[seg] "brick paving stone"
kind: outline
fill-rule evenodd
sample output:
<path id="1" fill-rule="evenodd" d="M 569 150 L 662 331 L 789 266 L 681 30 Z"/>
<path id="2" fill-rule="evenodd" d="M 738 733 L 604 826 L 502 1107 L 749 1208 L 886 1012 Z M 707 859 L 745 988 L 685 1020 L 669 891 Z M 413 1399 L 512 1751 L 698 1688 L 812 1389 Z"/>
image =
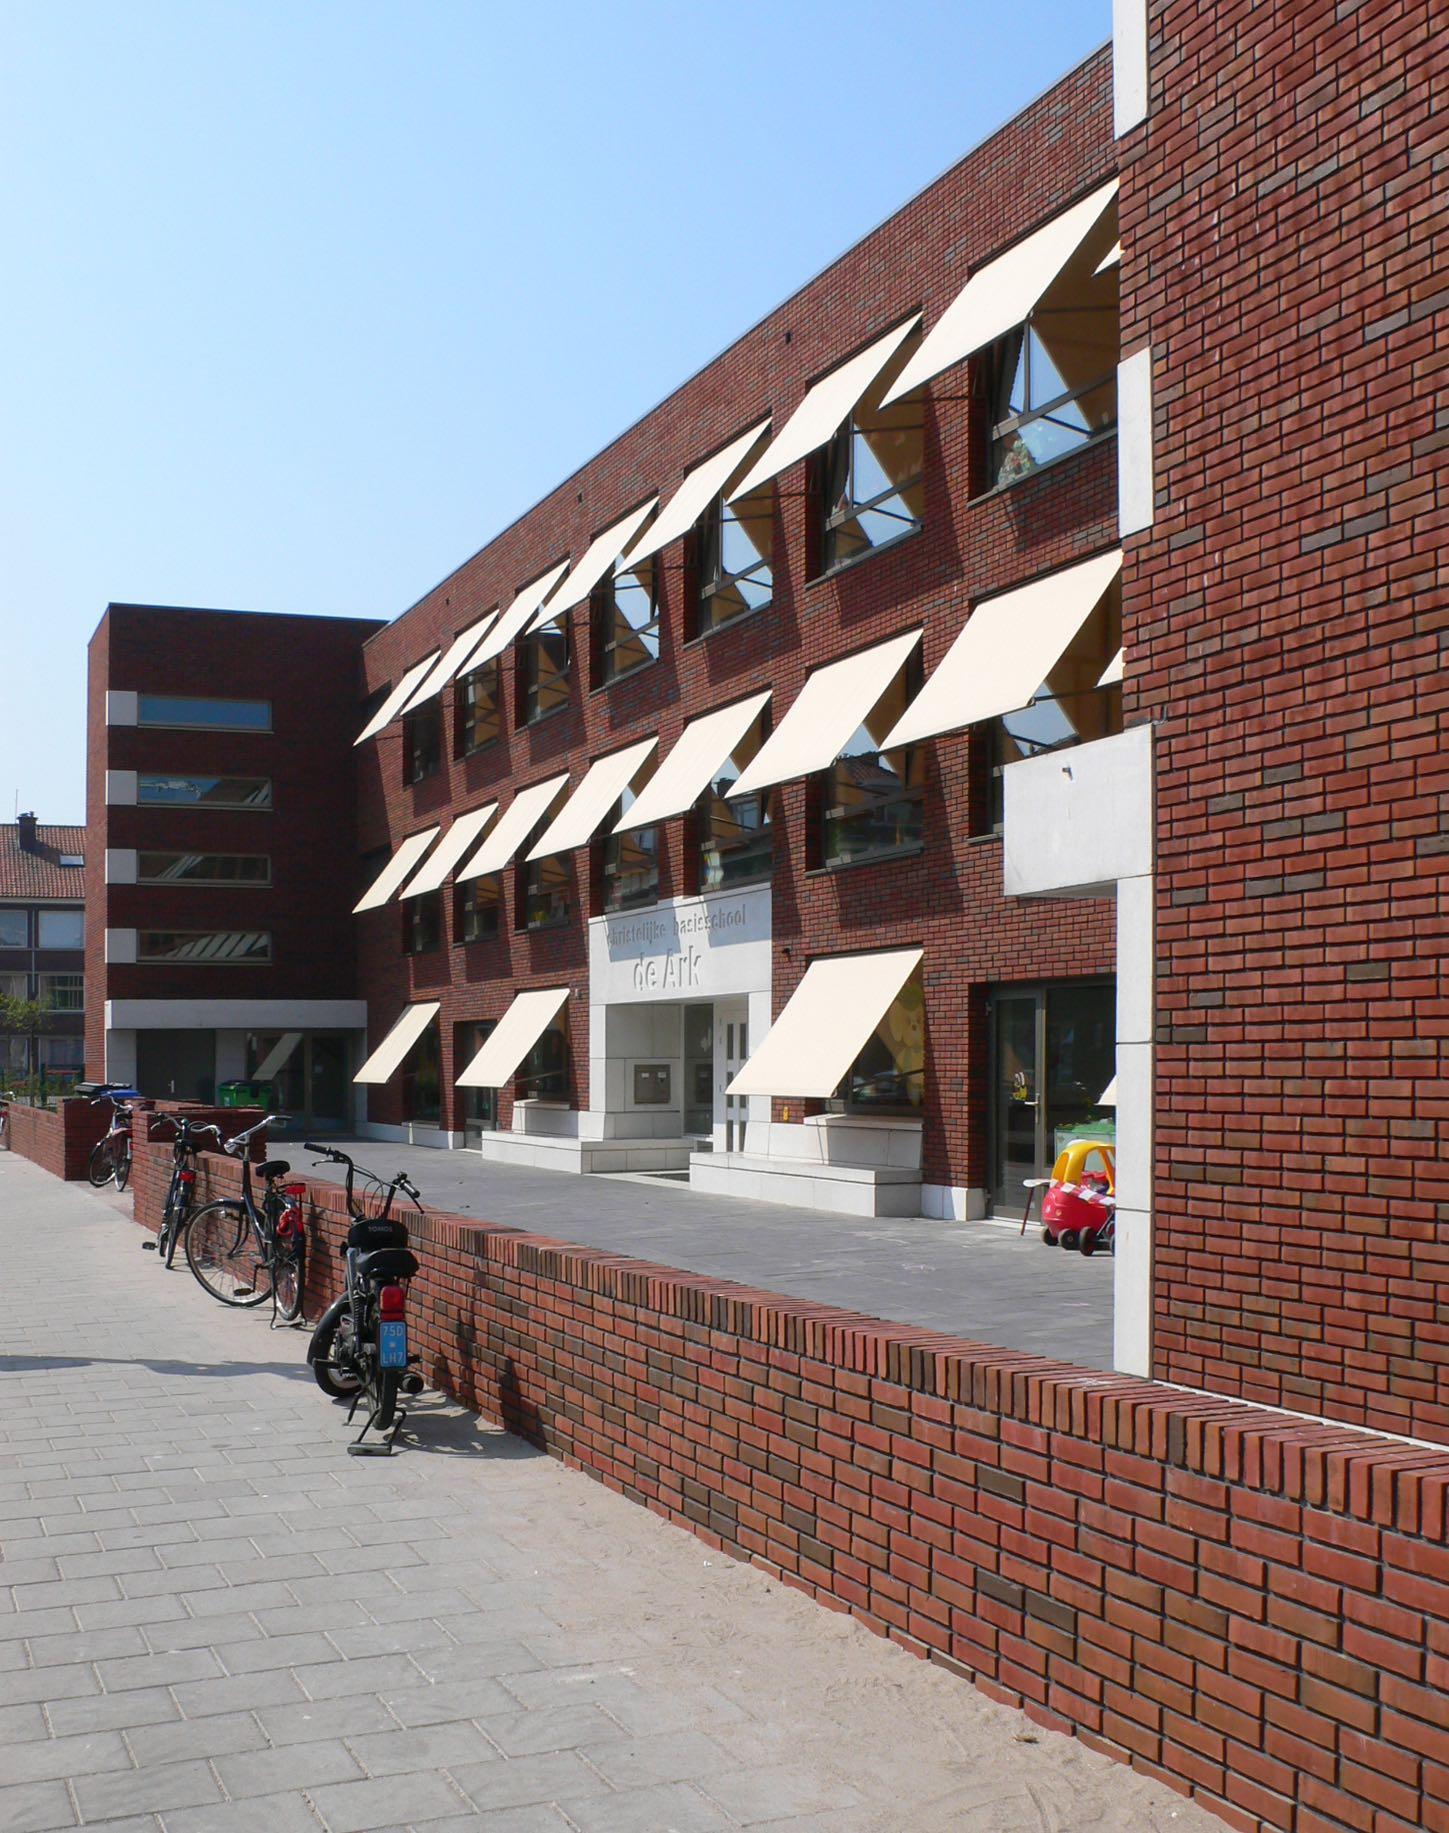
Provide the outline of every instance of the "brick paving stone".
<path id="1" fill-rule="evenodd" d="M 1016 1746 L 1020 1717 L 700 1543 L 431 1395 L 414 1409 L 415 1444 L 393 1460 L 347 1460 L 345 1426 L 301 1366 L 306 1337 L 208 1304 L 190 1282 L 162 1276 L 117 1208 L 0 1153 L 0 1239 L 20 1321 L 4 1365 L 17 1401 L 0 1426 L 0 1528 L 15 1531 L 20 1585 L 0 1588 L 0 1826 L 35 1833 L 84 1819 L 159 1833 L 355 1833 L 393 1827 L 596 1833 L 704 1833 L 746 1821 L 934 1833 L 952 1802 L 974 1801 L 980 1761 L 1005 1778 L 995 1827 L 1199 1833 L 1216 1825 L 1190 1803 L 1063 1738 Z"/>

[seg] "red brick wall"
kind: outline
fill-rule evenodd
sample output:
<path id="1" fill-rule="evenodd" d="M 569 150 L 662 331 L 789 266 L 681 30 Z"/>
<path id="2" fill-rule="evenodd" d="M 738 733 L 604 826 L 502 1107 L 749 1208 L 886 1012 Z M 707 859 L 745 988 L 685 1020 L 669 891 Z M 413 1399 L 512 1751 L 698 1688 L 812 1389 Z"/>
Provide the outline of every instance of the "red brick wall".
<path id="1" fill-rule="evenodd" d="M 1126 544 L 1127 717 L 1159 720 L 1155 1372 L 1181 1382 L 1439 1439 L 1449 1438 L 1449 1005 L 1444 977 L 1449 826 L 1443 546 L 1446 518 L 1443 367 L 1444 125 L 1431 108 L 1449 57 L 1442 10 L 1421 0 L 1350 6 L 1334 0 L 1153 0 L 1152 118 L 1123 141 L 1124 351 L 1152 341 L 1156 376 L 1156 526 Z"/>
<path id="2" fill-rule="evenodd" d="M 43 1109 L 15 1101 L 9 1107 L 9 1138 L 11 1148 L 56 1176 L 70 1181 L 84 1177 L 94 1144 L 109 1130 L 110 1109 L 92 1107 L 85 1099 L 63 1100 L 52 1109 Z"/>
<path id="3" fill-rule="evenodd" d="M 635 1501 L 971 1679 L 985 1691 L 1199 1798 L 1239 1828 L 1315 1833 L 1400 1833 L 1449 1827 L 1449 1743 L 1442 1709 L 1449 1668 L 1448 1456 L 1139 1381 L 1079 1370 L 487 1225 L 407 1215 L 423 1270 L 411 1289 L 410 1324 L 428 1379 Z M 341 1193 L 312 1179 L 309 1317 L 336 1291 Z M 155 1226 L 168 1155 L 142 1145 L 135 1184 L 138 1217 Z M 236 1166 L 208 1160 L 216 1188 L 235 1188 Z"/>
<path id="4" fill-rule="evenodd" d="M 379 626 L 372 620 L 111 606 L 91 643 L 90 661 L 87 900 L 88 1064 L 101 1074 L 104 998 L 349 998 L 355 996 L 352 906 L 357 875 L 352 757 L 360 643 Z M 273 936 L 273 961 L 267 968 L 104 966 L 105 927 L 265 929 Z M 220 772 L 272 777 L 272 813 L 105 806 L 106 768 Z M 268 888 L 119 886 L 103 883 L 107 847 L 210 850 L 271 855 L 273 880 Z M 105 689 L 270 699 L 274 726 L 271 734 L 105 726 Z"/>
<path id="5" fill-rule="evenodd" d="M 389 847 L 428 823 L 567 768 L 576 784 L 591 758 L 655 732 L 665 753 L 689 718 L 768 684 L 778 719 L 815 665 L 918 626 L 930 669 L 957 636 L 973 599 L 1110 545 L 1115 537 L 1115 452 L 1110 440 L 1008 491 L 980 496 L 982 407 L 962 369 L 931 389 L 926 409 L 926 506 L 921 534 L 830 579 L 810 579 L 804 463 L 778 479 L 774 602 L 766 612 L 687 644 L 683 541 L 662 553 L 662 651 L 660 663 L 601 691 L 575 691 L 568 711 L 514 731 L 514 654 L 502 661 L 506 734 L 491 748 L 454 763 L 451 696 L 445 709 L 445 769 L 416 787 L 401 784 L 401 724 L 360 750 L 360 844 Z M 774 312 L 365 646 L 366 683 L 380 687 L 568 553 L 577 556 L 596 532 L 654 490 L 669 495 L 687 467 L 771 410 L 779 427 L 816 376 L 891 323 L 923 305 L 933 322 L 977 263 L 1113 171 L 1109 58 L 1100 52 Z M 998 843 L 973 835 L 971 813 L 984 799 L 982 748 L 961 735 L 929 747 L 925 856 L 824 874 L 806 870 L 806 785 L 788 784 L 775 796 L 774 999 L 777 1012 L 815 954 L 910 943 L 924 944 L 930 1036 L 924 1153 L 928 1181 L 981 1185 L 986 1178 L 983 1085 L 985 983 L 1112 972 L 1112 904 L 1005 903 Z M 445 1087 L 452 1091 L 454 1026 L 502 1014 L 519 987 L 568 982 L 575 1105 L 588 1105 L 587 958 L 582 924 L 536 935 L 514 935 L 511 876 L 499 941 L 403 959 L 395 904 L 359 920 L 359 963 L 376 1042 L 410 997 L 441 998 Z M 667 823 L 661 889 L 666 896 L 687 890 L 684 821 Z M 372 1118 L 389 1123 L 404 1117 L 398 1080 L 370 1096 Z M 577 683 L 589 651 L 586 607 L 571 613 Z M 589 855 L 573 855 L 577 908 L 588 909 Z"/>

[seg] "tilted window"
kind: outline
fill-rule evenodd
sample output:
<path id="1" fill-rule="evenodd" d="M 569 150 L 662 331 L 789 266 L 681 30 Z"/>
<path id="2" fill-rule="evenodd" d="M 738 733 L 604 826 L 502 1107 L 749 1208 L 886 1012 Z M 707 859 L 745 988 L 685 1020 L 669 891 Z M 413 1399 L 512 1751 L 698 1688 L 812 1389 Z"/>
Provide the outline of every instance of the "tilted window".
<path id="1" fill-rule="evenodd" d="M 569 855 L 551 855 L 538 860 L 525 862 L 522 871 L 522 926 L 528 930 L 546 929 L 567 923 L 570 917 L 573 879 Z"/>
<path id="2" fill-rule="evenodd" d="M 562 621 L 544 626 L 521 639 L 517 647 L 521 685 L 520 721 L 528 724 L 567 705 L 571 685 L 571 648 L 567 622 Z"/>
<path id="3" fill-rule="evenodd" d="M 267 932 L 247 931 L 172 931 L 142 930 L 138 933 L 137 960 L 142 963 L 235 967 L 270 963 L 272 957 L 272 938 Z"/>
<path id="4" fill-rule="evenodd" d="M 770 791 L 728 800 L 727 792 L 761 748 L 766 734 L 766 713 L 763 709 L 728 757 L 720 765 L 696 806 L 699 890 L 705 892 L 770 880 L 773 868 L 773 837 L 771 829 Z"/>
<path id="5" fill-rule="evenodd" d="M 269 811 L 273 804 L 271 779 L 260 777 L 176 773 L 142 773 L 138 775 L 137 803 L 150 806 L 223 808 Z"/>
<path id="6" fill-rule="evenodd" d="M 817 460 L 822 523 L 821 564 L 824 572 L 918 530 L 924 511 L 924 390 L 919 388 L 884 408 L 879 403 L 919 340 L 912 339 L 883 371 Z"/>
<path id="7" fill-rule="evenodd" d="M 655 557 L 649 555 L 630 568 L 620 567 L 608 575 L 594 593 L 593 613 L 600 668 L 598 673 L 603 682 L 619 679 L 658 659 L 660 648 L 660 625 Z"/>
<path id="8" fill-rule="evenodd" d="M 440 1029 L 436 1017 L 422 1033 L 405 1058 L 401 1078 L 403 1113 L 410 1122 L 438 1123 L 442 1109 L 442 1074 Z"/>
<path id="9" fill-rule="evenodd" d="M 146 884 L 241 885 L 265 886 L 271 883 L 271 860 L 265 855 L 214 854 L 181 852 L 141 851 L 138 856 L 138 882 Z"/>
<path id="10" fill-rule="evenodd" d="M 442 941 L 442 919 L 441 892 L 435 891 L 404 900 L 401 905 L 403 926 L 403 952 L 410 955 L 431 952 L 439 948 Z"/>
<path id="11" fill-rule="evenodd" d="M 923 794 L 925 751 L 919 744 L 885 751 L 879 747 L 920 685 L 919 649 L 911 654 L 864 723 L 857 729 L 830 770 L 823 775 L 821 863 L 833 867 L 917 851 L 924 843 Z"/>
<path id="12" fill-rule="evenodd" d="M 697 606 L 695 634 L 700 635 L 768 604 L 773 594 L 774 507 L 772 483 L 767 481 L 731 504 L 718 497 L 696 527 Z"/>
<path id="13" fill-rule="evenodd" d="M 840 1104 L 849 1111 L 918 1115 L 924 1103 L 925 1013 L 922 979 L 918 969 L 898 994 L 851 1067 L 840 1091 Z"/>
<path id="14" fill-rule="evenodd" d="M 1085 240 L 1045 292 L 1025 323 L 999 340 L 991 352 L 992 434 L 989 485 L 1004 485 L 1078 449 L 1115 428 L 1117 417 L 1117 365 L 1119 354 L 1119 266 L 1111 263 L 1097 271 L 1116 236 L 1116 213 L 1111 211 Z"/>
<path id="15" fill-rule="evenodd" d="M 455 888 L 455 939 L 462 944 L 491 940 L 499 934 L 501 920 L 502 894 L 499 875 L 493 874 L 463 882 Z"/>
<path id="16" fill-rule="evenodd" d="M 441 766 L 442 750 L 441 710 L 436 696 L 423 706 L 405 716 L 402 727 L 403 745 L 402 750 L 404 785 L 413 784 L 435 773 Z"/>
<path id="17" fill-rule="evenodd" d="M 660 829 L 656 824 L 619 833 L 608 832 L 602 843 L 602 861 L 605 911 L 612 912 L 647 906 L 658 901 Z M 635 792 L 626 789 L 617 807 L 617 819 L 626 814 L 636 799 Z"/>
<path id="18" fill-rule="evenodd" d="M 501 733 L 501 711 L 499 658 L 495 658 L 462 676 L 455 685 L 455 751 L 458 756 L 465 756 L 497 740 Z"/>
<path id="19" fill-rule="evenodd" d="M 525 1058 L 516 1080 L 516 1092 L 520 1097 L 562 1100 L 568 1097 L 568 1041 L 563 1025 L 556 1020 L 544 1030 Z"/>

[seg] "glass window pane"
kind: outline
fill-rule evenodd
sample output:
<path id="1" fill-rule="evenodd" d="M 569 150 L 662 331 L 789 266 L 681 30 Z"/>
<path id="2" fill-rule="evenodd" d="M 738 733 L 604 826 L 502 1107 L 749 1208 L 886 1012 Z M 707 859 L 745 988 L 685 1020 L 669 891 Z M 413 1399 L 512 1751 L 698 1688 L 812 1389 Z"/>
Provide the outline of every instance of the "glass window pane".
<path id="1" fill-rule="evenodd" d="M 2 908 L 0 912 L 0 947 L 13 948 L 24 948 L 29 946 L 28 913 L 24 908 Z"/>
<path id="2" fill-rule="evenodd" d="M 849 1105 L 856 1108 L 918 1111 L 924 1102 L 924 996 L 919 974 L 913 976 L 892 1004 L 847 1076 L 845 1092 Z"/>
<path id="3" fill-rule="evenodd" d="M 268 701 L 140 694 L 138 698 L 138 723 L 142 725 L 268 731 L 271 725 L 271 707 Z"/>
<path id="4" fill-rule="evenodd" d="M 256 777 L 144 773 L 138 776 L 138 800 L 140 804 L 178 807 L 197 806 L 268 810 L 272 807 L 272 785 L 269 778 Z"/>
<path id="5" fill-rule="evenodd" d="M 138 935 L 138 960 L 147 963 L 231 966 L 265 963 L 271 959 L 271 936 L 265 932 L 185 931 L 181 932 L 141 930 Z"/>
<path id="6" fill-rule="evenodd" d="M 38 912 L 37 946 L 42 949 L 77 949 L 84 946 L 84 912 L 77 910 L 52 911 L 44 910 Z"/>
<path id="7" fill-rule="evenodd" d="M 145 883 L 270 884 L 271 868 L 269 856 L 160 852 L 143 851 L 138 856 L 138 882 Z"/>

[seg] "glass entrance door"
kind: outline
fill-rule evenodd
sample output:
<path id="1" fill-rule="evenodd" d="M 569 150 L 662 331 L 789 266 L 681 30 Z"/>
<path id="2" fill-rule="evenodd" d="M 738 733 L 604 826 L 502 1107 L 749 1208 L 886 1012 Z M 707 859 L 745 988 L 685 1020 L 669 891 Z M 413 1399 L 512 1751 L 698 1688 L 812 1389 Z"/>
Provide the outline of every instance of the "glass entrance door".
<path id="1" fill-rule="evenodd" d="M 1037 987 L 997 989 L 991 995 L 991 1149 L 990 1194 L 992 1211 L 1020 1215 L 1026 1205 L 1028 1180 L 1048 1175 L 1058 1153 L 1073 1136 L 1112 1137 L 1114 1114 L 1097 1100 L 1115 1074 L 1115 987 L 1112 981 L 1054 983 Z"/>
<path id="2" fill-rule="evenodd" d="M 683 1006 L 684 1044 L 684 1099 L 683 1132 L 687 1135 L 708 1141 L 712 1135 L 714 1120 L 714 1054 L 715 1010 L 712 1003 Z"/>
<path id="3" fill-rule="evenodd" d="M 745 998 L 720 1003 L 717 1009 L 722 1044 L 721 1071 L 717 1084 L 720 1114 L 724 1127 L 726 1151 L 741 1152 L 745 1150 L 747 1123 L 748 1097 L 730 1096 L 724 1092 L 749 1057 L 747 1005 Z"/>
<path id="4" fill-rule="evenodd" d="M 270 1084 L 272 1109 L 288 1115 L 291 1125 L 273 1130 L 280 1136 L 295 1137 L 311 1133 L 344 1132 L 349 1126 L 348 1038 L 342 1033 L 271 1033 L 249 1034 L 247 1057 L 250 1077 Z"/>
<path id="5" fill-rule="evenodd" d="M 478 1149 L 483 1134 L 497 1131 L 497 1107 L 498 1091 L 494 1088 L 467 1086 L 463 1090 L 464 1147 Z M 456 1059 L 459 1065 L 466 1065 L 483 1045 L 494 1029 L 496 1021 L 487 1020 L 460 1027 L 459 1043 Z"/>

